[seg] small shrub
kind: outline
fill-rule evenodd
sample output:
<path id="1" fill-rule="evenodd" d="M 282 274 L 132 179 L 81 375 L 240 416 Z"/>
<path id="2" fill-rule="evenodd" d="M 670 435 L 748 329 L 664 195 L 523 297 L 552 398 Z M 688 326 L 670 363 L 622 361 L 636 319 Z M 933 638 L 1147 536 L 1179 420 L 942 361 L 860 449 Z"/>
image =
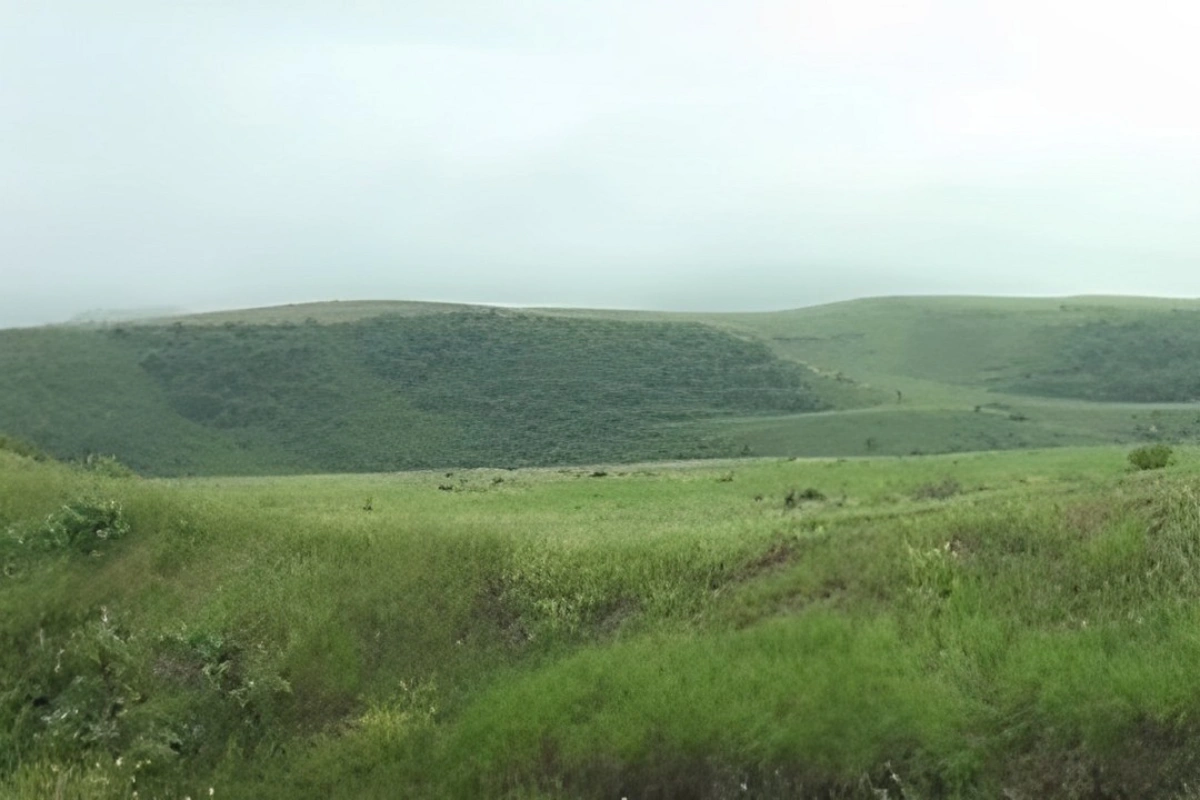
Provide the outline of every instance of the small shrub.
<path id="1" fill-rule="evenodd" d="M 1149 470 L 1165 468 L 1171 462 L 1173 455 L 1172 448 L 1164 444 L 1157 444 L 1138 448 L 1129 453 L 1128 460 L 1137 470 Z"/>
<path id="2" fill-rule="evenodd" d="M 38 461 L 43 461 L 47 459 L 46 454 L 34 445 L 24 440 L 9 436 L 0 434 L 0 450 L 7 451 Z"/>
<path id="3" fill-rule="evenodd" d="M 246 648 L 220 633 L 184 630 L 159 636 L 154 672 L 157 677 L 170 683 L 194 688 L 205 687 L 243 709 L 253 705 L 261 712 L 270 706 L 279 695 L 291 694 L 290 684 L 278 674 L 274 666 L 274 655 L 262 647 Z"/>
<path id="4" fill-rule="evenodd" d="M 792 489 L 785 498 L 785 507 L 790 509 L 795 507 L 801 503 L 807 501 L 822 501 L 827 498 L 822 492 L 812 487 L 801 490 Z"/>
<path id="5" fill-rule="evenodd" d="M 943 545 L 927 548 L 905 545 L 908 557 L 909 579 L 909 591 L 926 601 L 935 600 L 944 600 L 952 595 L 960 584 L 957 565 L 957 554 L 951 542 L 947 542 Z"/>
<path id="6" fill-rule="evenodd" d="M 21 722 L 32 727 L 29 738 L 61 758 L 94 749 L 115 750 L 128 736 L 125 713 L 137 702 L 137 692 L 132 688 L 137 668 L 135 651 L 130 642 L 130 634 L 102 609 L 100 619 L 75 628 L 57 650 L 52 667 L 50 658 L 30 659 L 38 668 L 27 686 L 39 695 L 39 714 Z"/>
<path id="7" fill-rule="evenodd" d="M 124 515 L 121 505 L 114 500 L 103 501 L 84 500 L 66 504 L 58 511 L 50 515 L 41 523 L 28 529 L 11 531 L 18 543 L 44 550 L 74 549 L 88 554 L 103 542 L 121 538 L 130 531 L 130 526 Z"/>
<path id="8" fill-rule="evenodd" d="M 124 478 L 133 477 L 137 474 L 129 467 L 118 460 L 115 456 L 96 454 L 90 454 L 83 460 L 82 465 L 85 469 L 110 478 Z"/>
<path id="9" fill-rule="evenodd" d="M 913 498 L 917 500 L 926 500 L 930 499 L 943 500 L 958 494 L 963 490 L 960 484 L 955 478 L 946 478 L 940 482 L 924 484 L 916 489 L 913 494 Z"/>

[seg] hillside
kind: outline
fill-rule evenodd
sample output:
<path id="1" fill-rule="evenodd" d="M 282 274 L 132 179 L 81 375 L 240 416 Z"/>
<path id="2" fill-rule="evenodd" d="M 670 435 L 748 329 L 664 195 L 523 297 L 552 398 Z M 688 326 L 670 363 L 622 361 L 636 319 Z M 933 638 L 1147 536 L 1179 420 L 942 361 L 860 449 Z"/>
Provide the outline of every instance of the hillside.
<path id="1" fill-rule="evenodd" d="M 1200 301 L 1162 298 L 1090 297 L 1055 298 L 897 297 L 868 299 L 776 313 L 695 316 L 699 319 L 764 341 L 779 355 L 884 392 L 887 400 L 865 416 L 747 420 L 745 425 L 714 423 L 712 429 L 757 453 L 779 455 L 839 455 L 904 454 L 1153 441 L 1193 442 L 1200 440 L 1200 407 L 1195 376 L 1200 374 L 1200 348 L 1196 348 Z"/>
<path id="2" fill-rule="evenodd" d="M 37 329 L 0 332 L 0 427 L 59 456 L 78 458 L 92 452 L 111 454 L 146 474 L 371 471 L 450 466 L 504 466 L 692 457 L 730 453 L 732 447 L 711 434 L 670 424 L 716 417 L 806 412 L 830 406 L 817 389 L 828 381 L 801 366 L 775 356 L 761 343 L 695 323 L 637 322 L 555 318 L 492 310 L 379 316 L 331 324 L 153 324 L 95 329 Z"/>
<path id="3" fill-rule="evenodd" d="M 756 314 L 712 315 L 706 319 L 750 331 L 770 342 L 778 352 L 826 369 L 839 370 L 882 384 L 894 383 L 917 399 L 955 396 L 965 389 L 1020 393 L 1011 382 L 1031 372 L 1062 368 L 1060 347 L 1068 337 L 1076 342 L 1092 338 L 1101 327 L 1143 323 L 1153 328 L 1170 328 L 1200 309 L 1200 301 L 1179 299 L 1107 297 L 1030 298 L 966 297 L 892 297 L 864 299 L 790 311 Z M 1152 354 L 1153 342 L 1129 339 L 1118 344 L 1123 357 L 1133 360 Z M 1137 401 L 1141 398 L 1115 391 L 1103 399 Z M 1106 371 L 1098 364 L 1090 364 L 1096 381 L 1106 381 Z M 1081 393 L 1057 392 L 1056 396 L 1093 399 Z M 1192 362 L 1182 361 L 1177 364 L 1181 371 L 1190 368 Z"/>
<path id="4" fill-rule="evenodd" d="M 1101 319 L 1061 328 L 1052 334 L 1047 349 L 1037 357 L 1026 359 L 1014 375 L 995 377 L 994 381 L 1008 391 L 1106 401 L 1168 402 L 1198 402 L 1200 394 L 1200 310 L 1173 309 L 1171 314 L 1131 315 L 1113 320 Z"/>
<path id="5" fill-rule="evenodd" d="M 898 387 L 918 403 L 958 397 L 980 390 L 993 394 L 1026 395 L 1110 402 L 1191 402 L 1197 395 L 1190 380 L 1200 362 L 1200 350 L 1193 346 L 1200 337 L 1200 300 L 1162 298 L 1086 296 L 1059 298 L 942 297 L 896 297 L 870 298 L 785 311 L 743 314 L 529 308 L 526 313 L 569 318 L 626 321 L 692 321 L 759 338 L 784 357 L 816 367 L 824 373 L 869 381 L 887 394 L 876 400 L 884 403 Z M 180 317 L 185 324 L 312 322 L 325 323 L 366 318 L 380 314 L 419 314 L 463 310 L 462 306 L 392 302 L 347 302 L 310 304 Z"/>
<path id="6" fill-rule="evenodd" d="M 695 314 L 579 309 L 503 309 L 407 302 L 320 303 L 195 315 L 132 324 L 0 331 L 0 428 L 68 459 L 109 452 L 145 474 L 247 474 L 579 463 L 744 455 L 816 456 L 891 455 L 1200 439 L 1200 302 L 1183 300 L 1091 297 L 1051 299 L 912 297 L 869 299 L 767 314 Z"/>
<path id="7" fill-rule="evenodd" d="M 1164 472 L 1131 473 L 1122 448 L 897 459 L 802 461 L 765 460 L 606 469 L 488 470 L 381 475 L 170 480 L 118 479 L 0 451 L 0 794 L 15 800 L 178 797 L 255 798 L 671 798 L 918 797 L 934 800 L 1013 798 L 1195 798 L 1200 690 L 1193 679 L 1200 635 L 1196 499 L 1200 462 L 1191 448 Z"/>

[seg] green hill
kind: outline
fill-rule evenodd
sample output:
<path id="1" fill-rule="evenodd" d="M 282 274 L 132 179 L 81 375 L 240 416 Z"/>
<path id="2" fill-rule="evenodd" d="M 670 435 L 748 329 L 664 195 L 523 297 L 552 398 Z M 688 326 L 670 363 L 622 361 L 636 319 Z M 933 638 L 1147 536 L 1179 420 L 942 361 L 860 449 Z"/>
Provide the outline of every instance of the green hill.
<path id="1" fill-rule="evenodd" d="M 1174 309 L 1170 314 L 1141 314 L 1083 322 L 1048 333 L 1049 346 L 1035 357 L 1025 360 L 1014 374 L 1007 377 L 997 376 L 994 381 L 1008 391 L 1106 401 L 1169 402 L 1197 402 L 1200 398 L 1200 310 Z"/>
<path id="2" fill-rule="evenodd" d="M 828 370 L 841 370 L 890 388 L 910 389 L 914 400 L 955 396 L 955 389 L 1008 389 L 1007 382 L 1033 370 L 1035 363 L 1051 370 L 1066 335 L 1088 338 L 1101 326 L 1143 322 L 1153 327 L 1173 327 L 1190 312 L 1200 312 L 1200 300 L 1110 297 L 1045 298 L 949 297 L 891 297 L 867 299 L 774 313 L 708 316 L 709 320 L 732 325 L 768 340 L 778 352 Z M 1153 342 L 1123 341 L 1123 354 L 1132 359 L 1148 354 Z M 1105 378 L 1101 365 L 1093 365 L 1100 380 Z M 1118 398 L 1135 402 L 1139 397 L 1125 396 Z M 1060 394 L 1087 400 L 1082 394 Z"/>
<path id="3" fill-rule="evenodd" d="M 62 457 L 78 458 L 92 452 L 110 453 L 146 474 L 374 471 L 424 467 L 574 463 L 694 457 L 729 453 L 731 446 L 710 433 L 671 424 L 714 417 L 805 412 L 830 407 L 817 388 L 831 382 L 790 361 L 778 358 L 762 343 L 695 323 L 567 319 L 492 310 L 410 315 L 391 314 L 329 324 L 156 324 L 93 329 L 37 329 L 0 332 L 0 428 Z"/>
<path id="4" fill-rule="evenodd" d="M 234 474 L 585 463 L 750 454 L 798 456 L 909 454 L 1151 441 L 1196 442 L 1200 429 L 1200 303 L 1188 300 L 1095 297 L 1055 299 L 915 297 L 870 299 L 774 313 L 695 314 L 575 309 L 503 309 L 402 302 L 321 303 L 205 314 L 121 325 L 0 331 L 0 428 L 68 459 L 109 452 L 145 474 Z"/>
<path id="5" fill-rule="evenodd" d="M 1031 395 L 1113 402 L 1191 402 L 1191 384 L 1166 381 L 1160 391 L 1147 391 L 1145 385 L 1168 372 L 1189 376 L 1200 359 L 1192 345 L 1200 335 L 1200 300 L 1134 297 L 1009 298 L 944 296 L 871 298 L 777 312 L 748 313 L 697 313 L 584 309 L 525 309 L 525 313 L 568 318 L 626 321 L 694 321 L 765 341 L 780 355 L 813 366 L 827 375 L 868 381 L 887 394 L 875 399 L 883 403 L 898 387 L 920 403 L 969 395 L 973 389 L 996 394 Z M 387 314 L 444 313 L 469 309 L 465 306 L 380 301 L 317 303 L 179 317 L 184 324 L 340 322 Z M 1144 376 L 1128 371 L 1150 360 L 1156 364 L 1155 373 Z M 1064 378 L 1056 385 L 1053 376 L 1077 376 L 1073 382 Z M 856 399 L 837 406 L 861 404 L 862 394 Z"/>
<path id="6" fill-rule="evenodd" d="M 883 392 L 887 400 L 864 417 L 860 412 L 807 418 L 746 420 L 745 425 L 716 422 L 711 429 L 758 453 L 781 455 L 853 455 L 925 453 L 1163 440 L 1188 443 L 1200 439 L 1200 391 L 1195 376 L 1200 374 L 1200 302 L 1190 300 L 1108 297 L 1046 298 L 911 297 L 869 299 L 769 314 L 707 315 L 696 318 L 766 341 L 776 353 L 818 370 Z"/>

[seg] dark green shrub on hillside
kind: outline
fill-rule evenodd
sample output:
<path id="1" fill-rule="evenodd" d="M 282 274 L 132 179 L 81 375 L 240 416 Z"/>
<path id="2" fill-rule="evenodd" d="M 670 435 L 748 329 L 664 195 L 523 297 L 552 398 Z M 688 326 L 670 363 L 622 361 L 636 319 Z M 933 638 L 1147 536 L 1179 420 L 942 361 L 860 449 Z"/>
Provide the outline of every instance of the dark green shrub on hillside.
<path id="1" fill-rule="evenodd" d="M 913 500 L 944 500 L 959 494 L 963 490 L 960 484 L 955 478 L 947 477 L 941 481 L 928 483 L 917 488 L 913 493 Z"/>
<path id="2" fill-rule="evenodd" d="M 64 505 L 60 510 L 50 515 L 41 523 L 23 530 L 19 529 L 9 531 L 19 544 L 43 550 L 74 549 L 88 554 L 105 542 L 122 538 L 130 529 L 121 505 L 114 500 L 102 501 L 82 500 Z"/>
<path id="3" fill-rule="evenodd" d="M 795 507 L 806 501 L 823 501 L 827 499 L 825 494 L 812 486 L 803 490 L 792 489 L 785 497 L 785 507 L 790 509 Z"/>
<path id="4" fill-rule="evenodd" d="M 88 454 L 82 462 L 82 466 L 88 470 L 107 477 L 116 478 L 124 478 L 133 477 L 137 474 L 114 456 L 97 454 Z"/>
<path id="5" fill-rule="evenodd" d="M 1137 470 L 1151 470 L 1165 468 L 1171 461 L 1173 454 L 1172 448 L 1164 444 L 1158 444 L 1138 448 L 1129 453 L 1128 460 Z"/>
<path id="6" fill-rule="evenodd" d="M 5 676 L 15 691 L 7 699 L 20 692 L 32 698 L 31 704 L 37 713 L 14 714 L 11 719 L 12 735 L 28 743 L 24 758 L 36 754 L 66 761 L 79 759 L 81 755 L 123 749 L 132 744 L 127 714 L 140 698 L 131 685 L 136 680 L 138 655 L 130 645 L 130 633 L 104 612 L 99 619 L 81 624 L 68 633 L 47 637 L 45 646 L 30 648 L 21 673 Z"/>
<path id="7" fill-rule="evenodd" d="M 1042 354 L 1022 365 L 1020 375 L 1003 385 L 1004 389 L 1021 393 L 1102 401 L 1153 402 L 1190 402 L 1200 397 L 1200 311 L 1180 311 L 1170 314 L 1149 314 L 1127 321 L 1113 322 L 1102 320 L 1075 326 L 1043 329 L 1040 335 L 1047 345 Z"/>
<path id="8" fill-rule="evenodd" d="M 17 670 L 9 672 L 0 683 L 0 715 L 8 724 L 8 742 L 0 735 L 0 794 L 4 794 L 3 779 L 16 753 L 28 760 L 44 759 L 61 764 L 95 763 L 102 784 L 119 782 L 142 790 L 145 796 L 165 796 L 154 791 L 155 781 L 180 768 L 181 763 L 202 763 L 235 734 L 240 745 L 253 747 L 274 721 L 273 712 L 290 687 L 272 668 L 273 654 L 258 646 L 248 653 L 221 635 L 183 631 L 153 636 L 135 626 L 127 625 L 102 606 L 98 617 L 62 629 L 39 632 L 39 645 L 28 649 Z M 85 794 L 55 793 L 55 797 L 117 797 L 94 786 Z M 17 796 L 51 796 L 41 793 Z"/>
<path id="9" fill-rule="evenodd" d="M 44 452 L 34 445 L 24 440 L 18 438 L 0 434 L 0 450 L 11 452 L 21 456 L 31 458 L 38 461 L 45 460 L 47 457 Z"/>
<path id="10" fill-rule="evenodd" d="M 291 686 L 275 670 L 276 655 L 260 647 L 247 649 L 226 635 L 207 631 L 182 631 L 159 635 L 156 649 L 157 677 L 168 686 L 208 690 L 206 700 L 219 699 L 217 707 L 224 705 L 251 712 L 254 719 L 260 720 L 273 708 L 280 697 L 291 693 Z M 242 725 L 251 722 L 248 718 L 242 720 Z M 210 716 L 217 708 L 209 708 Z"/>

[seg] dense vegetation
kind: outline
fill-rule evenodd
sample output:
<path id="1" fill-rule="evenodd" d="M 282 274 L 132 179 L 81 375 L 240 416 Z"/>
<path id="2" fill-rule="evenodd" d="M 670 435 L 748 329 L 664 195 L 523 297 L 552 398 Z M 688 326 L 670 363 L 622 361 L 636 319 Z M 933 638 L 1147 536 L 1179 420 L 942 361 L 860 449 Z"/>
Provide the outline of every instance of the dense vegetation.
<path id="1" fill-rule="evenodd" d="M 420 467 L 491 465 L 500 466 L 692 457 L 728 453 L 732 446 L 709 433 L 668 426 L 664 423 L 732 415 L 805 412 L 825 406 L 810 384 L 815 376 L 801 366 L 776 358 L 764 345 L 699 324 L 568 319 L 499 312 L 462 312 L 408 316 L 390 315 L 329 325 L 258 324 L 135 326 L 105 330 L 7 331 L 0 352 L 0 418 L 7 428 L 59 456 L 79 458 L 91 452 L 111 453 L 142 471 L 155 474 L 314 471 L 373 471 Z"/>
<path id="2" fill-rule="evenodd" d="M 1160 402 L 1194 402 L 1200 399 L 1200 311 L 1177 311 L 1121 322 L 1097 321 L 1050 331 L 1050 346 L 1030 361 L 1026 372 L 1008 384 L 1009 389 L 1025 393 L 1103 401 Z"/>
<path id="3" fill-rule="evenodd" d="M 619 458 L 661 458 L 696 454 L 680 437 L 666 438 L 657 423 L 723 414 L 814 410 L 819 406 L 800 367 L 777 359 L 760 343 L 744 341 L 697 324 L 626 323 L 598 320 L 567 320 L 492 312 L 412 317 L 384 316 L 347 324 L 302 327 L 238 326 L 227 328 L 136 329 L 132 334 L 148 352 L 141 364 L 164 383 L 173 405 L 187 418 L 221 427 L 275 430 L 288 438 L 287 449 L 321 459 L 321 467 L 341 470 L 453 465 L 555 464 Z M 356 371 L 350 393 L 328 377 Z"/>
<path id="4" fill-rule="evenodd" d="M 335 303 L 247 310 L 129 325 L 0 331 L 0 427 L 61 458 L 79 459 L 104 453 L 151 475 L 257 474 L 611 462 L 737 455 L 826 456 L 900 455 L 1106 444 L 1200 442 L 1197 367 L 1199 307 L 1191 301 L 1120 298 L 1033 300 L 993 298 L 880 298 L 777 313 L 695 314 L 550 309 L 519 311 L 417 303 Z"/>
<path id="5" fill-rule="evenodd" d="M 779 353 L 888 388 L 902 388 L 906 396 L 942 401 L 968 399 L 977 389 L 1018 394 L 1034 393 L 1074 399 L 1137 402 L 1187 400 L 1197 397 L 1194 380 L 1200 304 L 1194 300 L 1118 297 L 1046 299 L 970 297 L 899 297 L 867 299 L 772 314 L 712 315 L 712 322 L 724 320 L 769 341 Z"/>
<path id="6" fill-rule="evenodd" d="M 1194 797 L 1200 690 L 1192 678 L 1200 640 L 1200 483 L 1192 450 L 1166 471 L 1131 471 L 1122 449 L 843 462 L 749 462 L 670 470 L 475 471 L 387 476 L 171 481 L 117 478 L 0 451 L 0 795 L 17 798 L 199 797 L 238 798 L 354 797 L 848 797 L 994 798 Z"/>
<path id="7" fill-rule="evenodd" d="M 284 460 L 265 448 L 239 448 L 236 443 L 180 416 L 173 410 L 152 378 L 137 363 L 136 358 L 105 333 L 87 329 L 47 328 L 0 331 L 0 429 L 57 456 L 81 460 L 92 454 L 115 454 L 141 471 L 174 474 L 201 470 L 205 466 L 227 472 L 270 471 L 273 465 Z"/>

